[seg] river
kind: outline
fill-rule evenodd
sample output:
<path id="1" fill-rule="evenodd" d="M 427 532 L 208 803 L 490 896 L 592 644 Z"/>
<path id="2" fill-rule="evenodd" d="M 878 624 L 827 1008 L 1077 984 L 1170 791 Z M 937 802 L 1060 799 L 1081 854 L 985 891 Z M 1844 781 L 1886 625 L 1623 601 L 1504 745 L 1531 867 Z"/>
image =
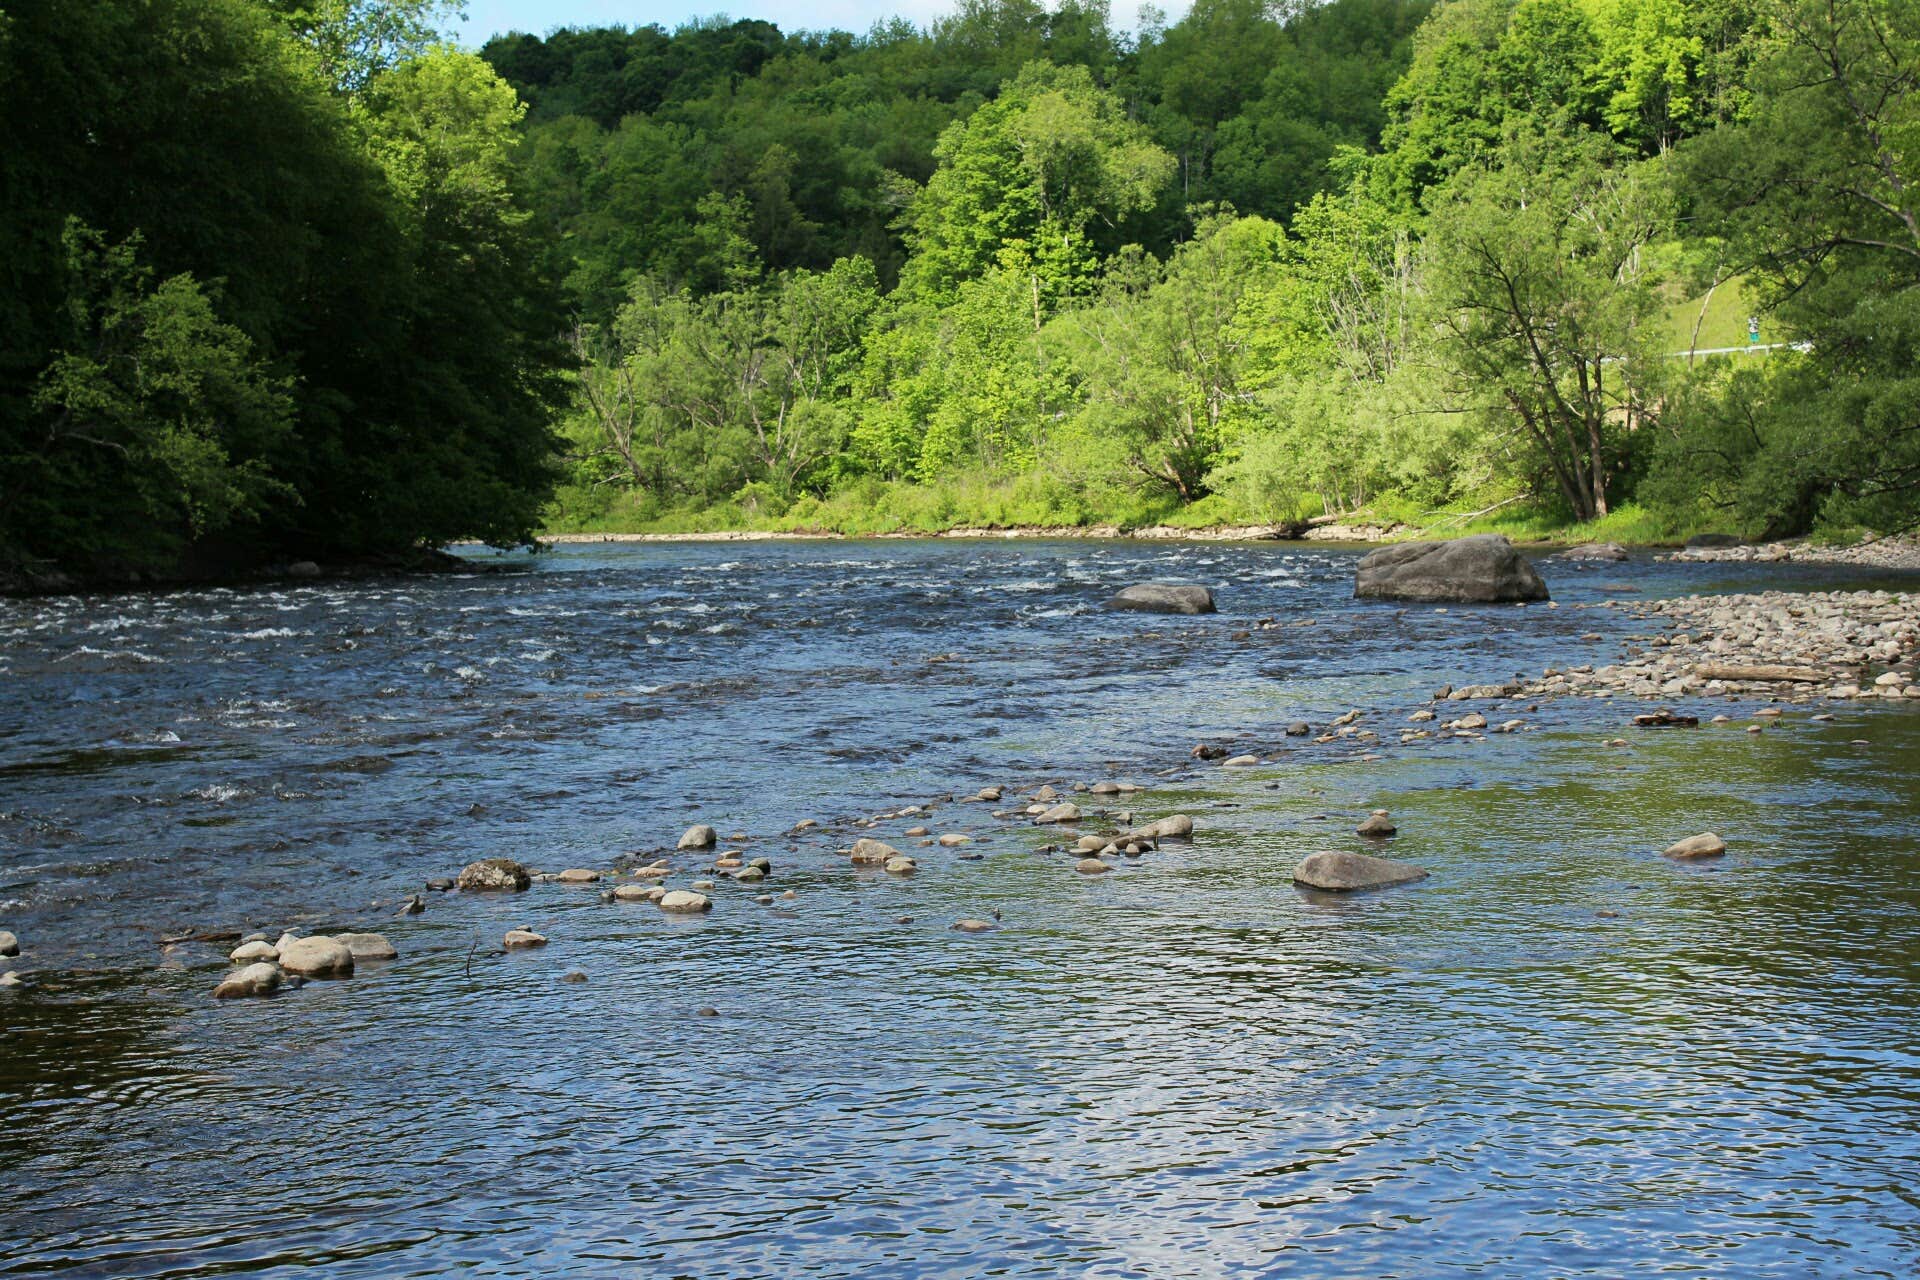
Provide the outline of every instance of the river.
<path id="1" fill-rule="evenodd" d="M 1356 549 L 1289 544 L 879 541 L 577 546 L 466 576 L 0 601 L 0 926 L 20 935 L 22 986 L 0 993 L 0 1274 L 136 1277 L 318 1273 L 330 1276 L 1905 1277 L 1919 1273 L 1920 717 L 1848 704 L 1823 722 L 1796 708 L 1769 729 L 1634 730 L 1625 701 L 1547 701 L 1512 735 L 1399 743 L 1393 730 L 1438 687 L 1611 659 L 1651 626 L 1601 602 L 1764 587 L 1919 586 L 1915 579 L 1791 565 L 1540 562 L 1557 607 L 1405 607 L 1350 599 Z M 547 871 L 667 850 L 688 824 L 708 821 L 775 864 L 765 885 L 718 884 L 711 914 L 686 920 L 560 883 L 505 897 L 428 893 L 425 915 L 395 919 L 396 902 L 474 859 L 506 855 Z M 947 797 L 1115 779 L 1148 785 L 1126 808 L 1194 816 L 1197 834 L 1092 879 L 1041 847 L 1058 835 Z M 264 1000 L 212 1002 L 231 942 L 168 938 L 282 928 L 381 930 L 401 958 Z M 1352 825 L 1379 806 L 1400 824 L 1390 852 L 1434 873 L 1418 885 L 1340 900 L 1295 890 L 1290 867 L 1315 848 L 1358 848 Z M 1190 619 L 1103 611 L 1117 586 L 1152 578 L 1211 584 L 1222 612 Z M 835 849 L 873 833 L 921 859 L 910 880 L 853 869 Z M 1385 744 L 1287 739 L 1282 728 L 1354 709 Z M 1664 861 L 1666 843 L 1711 828 L 1734 850 L 1716 865 Z M 1235 770 L 1190 759 L 1203 740 L 1270 758 Z M 916 820 L 976 840 L 951 851 L 903 835 Z M 499 954 L 505 928 L 545 932 L 547 948 Z M 930 801 L 934 813 L 860 829 L 851 820 Z M 998 931 L 964 936 L 949 925 L 998 911 Z"/>

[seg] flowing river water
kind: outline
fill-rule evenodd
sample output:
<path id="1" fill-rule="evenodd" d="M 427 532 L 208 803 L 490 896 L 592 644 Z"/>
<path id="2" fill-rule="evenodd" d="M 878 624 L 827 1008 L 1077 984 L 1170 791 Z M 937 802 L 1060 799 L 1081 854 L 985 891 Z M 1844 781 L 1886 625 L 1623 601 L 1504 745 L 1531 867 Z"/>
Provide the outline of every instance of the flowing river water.
<path id="1" fill-rule="evenodd" d="M 20 934 L 23 985 L 0 992 L 0 1274 L 130 1277 L 316 1273 L 330 1276 L 1905 1277 L 1920 1273 L 1920 805 L 1920 719 L 1900 709 L 1793 710 L 1770 729 L 1628 730 L 1626 701 L 1545 702 L 1514 735 L 1399 744 L 1394 730 L 1435 688 L 1614 657 L 1646 624 L 1599 603 L 1685 592 L 1920 583 L 1802 566 L 1540 562 L 1558 607 L 1404 607 L 1351 600 L 1355 550 L 1282 544 L 882 541 L 567 547 L 499 574 L 0 602 L 0 926 Z M 429 894 L 425 915 L 394 919 L 396 901 L 477 858 L 507 855 L 548 872 L 661 850 L 702 820 L 774 862 L 765 885 L 718 884 L 712 913 L 687 920 L 551 882 L 515 896 Z M 1057 835 L 958 801 L 863 832 L 849 820 L 1004 783 L 1014 797 L 1108 777 L 1150 786 L 1125 804 L 1142 818 L 1189 812 L 1197 834 L 1093 879 L 1040 848 Z M 401 958 L 263 1000 L 211 1001 L 232 941 L 164 939 L 281 928 L 384 931 Z M 1339 900 L 1294 889 L 1289 869 L 1316 848 L 1359 848 L 1351 827 L 1378 806 L 1401 826 L 1389 852 L 1433 871 L 1422 884 Z M 1116 587 L 1149 578 L 1211 584 L 1222 613 L 1194 618 L 1104 612 Z M 835 850 L 869 832 L 920 857 L 910 880 L 853 868 Z M 1385 745 L 1286 739 L 1283 726 L 1359 708 Z M 1734 849 L 1716 865 L 1668 863 L 1662 846 L 1712 828 Z M 1275 757 L 1239 770 L 1189 760 L 1201 740 Z M 976 841 L 951 851 L 903 835 L 916 819 Z M 513 925 L 547 933 L 545 949 L 498 953 Z M 951 923 L 998 911 L 998 931 L 964 936 Z"/>

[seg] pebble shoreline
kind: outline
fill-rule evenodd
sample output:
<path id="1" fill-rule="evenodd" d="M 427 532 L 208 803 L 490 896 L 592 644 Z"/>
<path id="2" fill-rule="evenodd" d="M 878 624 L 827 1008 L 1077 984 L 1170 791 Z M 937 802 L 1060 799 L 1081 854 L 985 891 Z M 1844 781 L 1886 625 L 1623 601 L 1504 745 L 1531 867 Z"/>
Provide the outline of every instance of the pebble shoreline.
<path id="1" fill-rule="evenodd" d="M 1896 570 L 1920 570 L 1920 537 L 1902 535 L 1866 540 L 1850 547 L 1820 546 L 1805 542 L 1785 541 L 1724 547 L 1690 547 L 1658 558 L 1674 562 L 1788 562 L 1822 564 L 1842 564 Z"/>
<path id="2" fill-rule="evenodd" d="M 1650 602 L 1607 601 L 1602 607 L 1622 610 L 1636 618 L 1661 623 L 1666 630 L 1636 638 L 1642 647 L 1630 650 L 1624 663 L 1547 670 L 1538 681 L 1521 683 L 1502 694 L 1521 697 L 1594 696 L 1759 698 L 1803 704 L 1819 700 L 1920 699 L 1920 678 L 1915 669 L 1916 650 L 1920 650 L 1920 597 L 1885 592 L 1766 592 L 1756 594 L 1682 597 Z"/>

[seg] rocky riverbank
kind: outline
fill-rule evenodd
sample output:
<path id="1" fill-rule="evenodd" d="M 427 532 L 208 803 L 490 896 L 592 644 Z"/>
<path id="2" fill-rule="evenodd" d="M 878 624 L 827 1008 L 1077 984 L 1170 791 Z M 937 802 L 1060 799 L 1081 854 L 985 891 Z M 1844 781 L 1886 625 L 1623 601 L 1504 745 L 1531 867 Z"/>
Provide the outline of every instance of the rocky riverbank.
<path id="1" fill-rule="evenodd" d="M 899 530 L 868 534 L 852 534 L 819 528 L 788 531 L 744 530 L 678 533 L 561 533 L 542 535 L 543 544 L 750 542 L 794 540 L 913 539 L 1064 539 L 1173 541 L 1178 540 L 1221 542 L 1290 540 L 1361 543 L 1380 542 L 1412 534 L 1415 530 L 1403 525 L 1315 521 L 1304 524 L 1261 524 L 1190 527 L 1160 525 L 1126 528 L 1114 524 L 1074 525 L 1027 525 L 1004 527 L 958 527 L 935 531 Z"/>
<path id="2" fill-rule="evenodd" d="M 1756 594 L 1682 597 L 1648 602 L 1609 601 L 1599 607 L 1619 609 L 1658 625 L 1660 629 L 1638 637 L 1622 663 L 1546 670 L 1540 680 L 1500 688 L 1503 695 L 1530 698 L 1567 695 L 1657 698 L 1716 697 L 1807 703 L 1825 699 L 1920 699 L 1920 674 L 1916 673 L 1916 651 L 1920 651 L 1920 597 L 1885 592 L 1766 592 Z"/>
<path id="3" fill-rule="evenodd" d="M 1724 546 L 1688 547 L 1661 558 L 1679 562 L 1787 562 L 1852 565 L 1891 570 L 1920 570 L 1920 538 L 1908 534 L 1864 540 L 1849 547 L 1818 545 L 1803 540 Z"/>

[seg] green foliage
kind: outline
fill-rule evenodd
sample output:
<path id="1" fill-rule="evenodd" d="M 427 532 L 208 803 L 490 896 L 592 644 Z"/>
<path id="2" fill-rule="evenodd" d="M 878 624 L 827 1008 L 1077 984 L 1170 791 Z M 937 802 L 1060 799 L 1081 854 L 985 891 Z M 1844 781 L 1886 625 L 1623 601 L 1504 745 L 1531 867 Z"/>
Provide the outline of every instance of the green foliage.
<path id="1" fill-rule="evenodd" d="M 1 123 L 9 139 L 0 166 L 0 561 L 44 560 L 86 569 L 375 552 L 468 535 L 510 541 L 531 531 L 544 499 L 563 351 L 556 295 L 539 279 L 515 188 L 519 111 L 511 93 L 472 57 L 422 48 L 436 5 L 265 5 L 253 0 L 102 0 L 81 6 L 13 0 L 0 49 Z M 361 70 L 320 66 L 333 23 L 373 23 L 345 43 Z"/>
<path id="2" fill-rule="evenodd" d="M 1920 11 L 1884 0 L 1781 0 L 1762 9 L 1766 21 L 1749 79 L 1751 98 L 1742 117 L 1683 149 L 1683 182 L 1699 212 L 1754 269 L 1748 278 L 1771 305 L 1781 334 L 1809 346 L 1803 355 L 1730 370 L 1697 396 L 1696 426 L 1665 441 L 1662 491 L 1692 490 L 1747 525 L 1777 532 L 1803 529 L 1818 516 L 1836 523 L 1904 527 L 1920 521 L 1920 204 L 1913 195 L 1920 180 Z"/>
<path id="3" fill-rule="evenodd" d="M 66 490 L 76 483 L 109 481 L 121 496 L 100 527 L 72 529 L 87 560 L 122 547 L 138 547 L 142 564 L 165 563 L 185 542 L 258 515 L 266 501 L 287 491 L 268 476 L 267 460 L 283 448 L 294 418 L 288 383 L 261 366 L 245 333 L 217 318 L 212 299 L 185 273 L 157 283 L 136 258 L 137 240 L 111 246 L 75 220 L 64 233 L 69 279 L 64 340 L 38 377 L 31 404 L 45 423 L 46 437 L 36 454 L 16 461 L 41 475 L 24 497 Z M 69 528 L 70 513 L 46 509 L 43 519 Z"/>
<path id="4" fill-rule="evenodd" d="M 939 167 L 906 213 L 909 260 L 901 282 L 908 296 L 939 302 L 950 300 L 962 284 L 985 274 L 1009 248 L 1019 248 L 1051 300 L 1070 294 L 1092 273 L 1095 252 L 1088 232 L 1095 222 L 1109 227 L 1149 208 L 1173 171 L 1173 158 L 1151 142 L 1141 126 L 1127 118 L 1119 99 L 1097 87 L 1086 69 L 1036 63 L 1024 68 L 995 99 L 943 133 L 933 152 Z"/>
<path id="5" fill-rule="evenodd" d="M 265 7 L 279 17 L 289 31 L 315 51 L 323 74 L 343 92 L 363 91 L 376 75 L 422 55 L 441 40 L 448 24 L 465 13 L 465 0 L 261 0 Z"/>
<path id="6" fill-rule="evenodd" d="M 1071 430 L 1087 454 L 1189 501 L 1205 496 L 1208 476 L 1239 440 L 1259 427 L 1251 390 L 1256 373 L 1253 357 L 1265 317 L 1248 311 L 1247 300 L 1270 295 L 1285 254 L 1284 232 L 1269 221 L 1215 215 L 1201 220 L 1193 240 L 1180 247 L 1162 270 L 1150 262 L 1119 262 L 1097 304 L 1075 312 L 1063 326 L 1083 400 Z"/>
<path id="7" fill-rule="evenodd" d="M 756 20 L 500 36 L 477 58 L 440 43 L 456 0 L 9 0 L 0 19 L 0 210 L 0 543 L 5 559 L 148 566 L 235 546 L 250 555 L 361 553 L 464 536 L 510 543 L 546 524 L 926 530 L 946 525 L 1276 521 L 1365 510 L 1443 529 L 1580 521 L 1633 533 L 1703 520 L 1768 531 L 1920 520 L 1920 173 L 1920 11 L 1901 0 L 1363 0 L 1300 6 L 1202 0 L 1174 25 L 1149 15 L 1136 38 L 1115 31 L 1100 0 L 968 0 L 932 25 L 791 34 Z M 1729 361 L 1687 358 L 1691 347 L 1737 344 L 1746 313 L 1764 311 L 1766 336 L 1796 349 Z"/>
<path id="8" fill-rule="evenodd" d="M 1656 282 L 1648 278 L 1646 247 L 1665 235 L 1670 219 L 1664 187 L 1641 165 L 1623 163 L 1613 143 L 1593 136 L 1556 149 L 1515 137 L 1489 166 L 1464 169 L 1440 197 L 1426 244 L 1430 297 L 1448 408 L 1478 416 L 1520 477 L 1558 492 L 1577 521 L 1606 515 L 1610 488 L 1620 475 L 1627 435 L 1648 425 L 1658 401 L 1655 351 L 1662 313 Z"/>

